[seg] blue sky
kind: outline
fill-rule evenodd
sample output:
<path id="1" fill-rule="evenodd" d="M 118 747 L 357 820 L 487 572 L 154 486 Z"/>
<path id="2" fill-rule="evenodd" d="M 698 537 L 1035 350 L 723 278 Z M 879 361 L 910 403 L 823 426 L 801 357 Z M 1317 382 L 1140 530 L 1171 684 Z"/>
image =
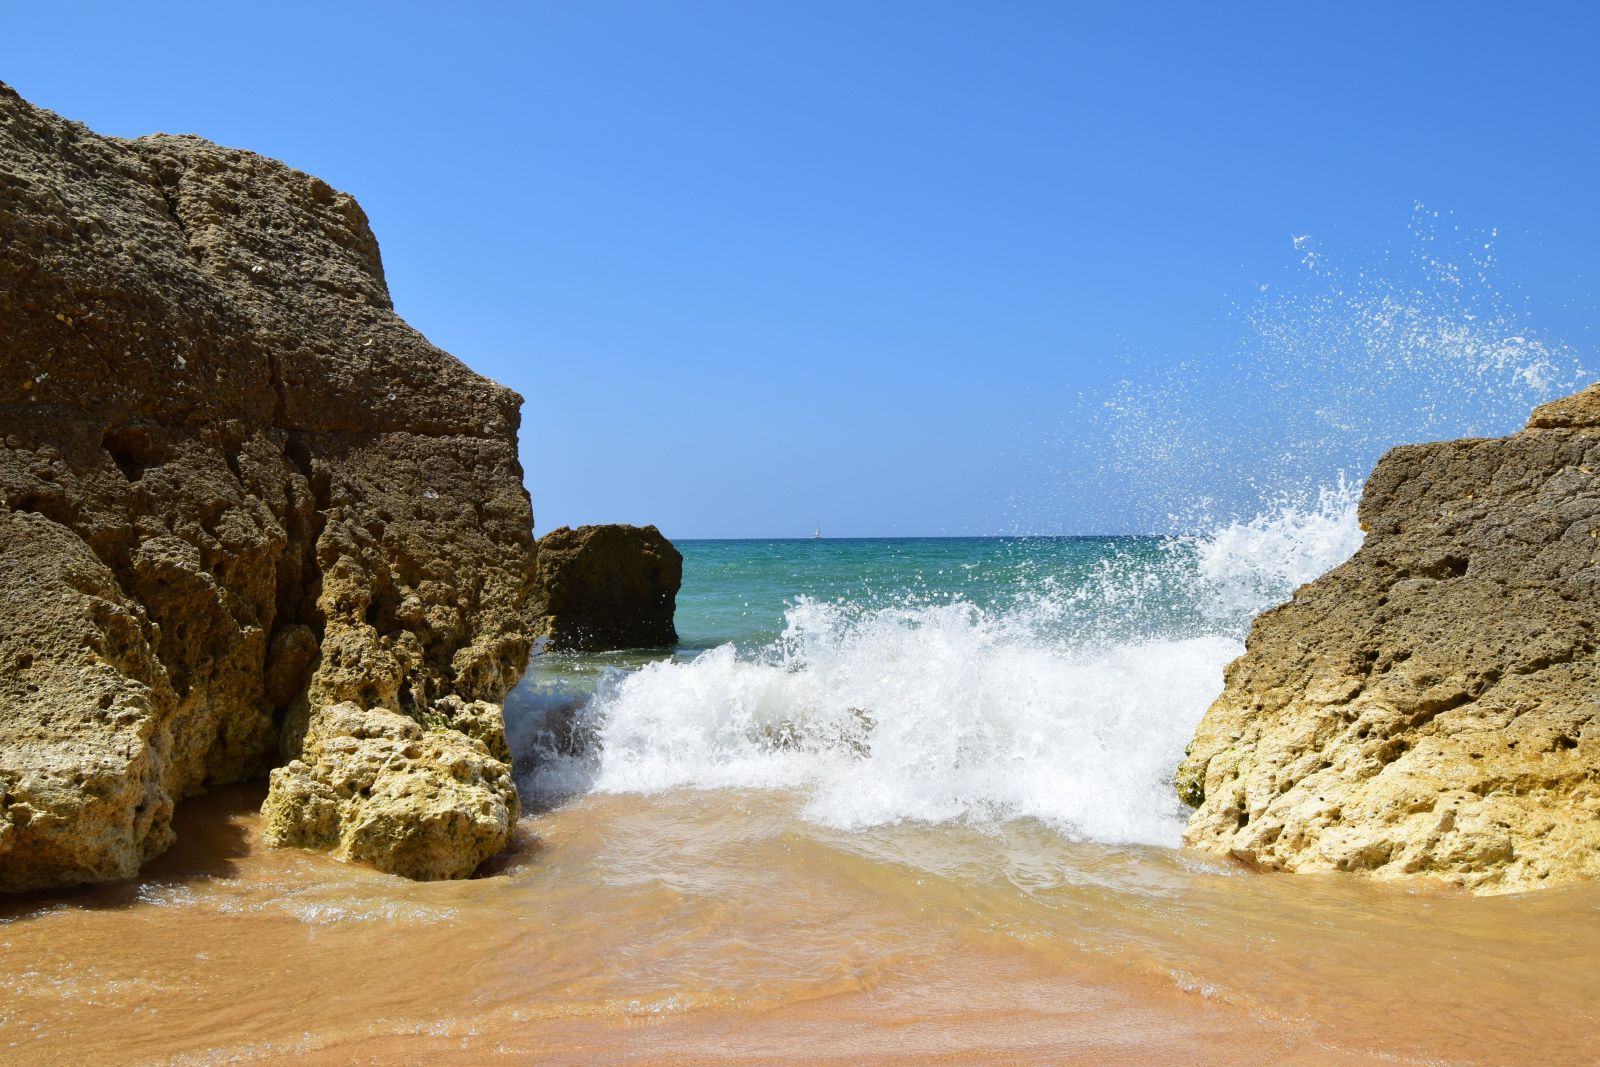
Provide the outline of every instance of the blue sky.
<path id="1" fill-rule="evenodd" d="M 671 536 L 863 535 L 1137 530 L 1217 479 L 1216 495 L 1238 507 L 1264 480 L 1197 461 L 1242 432 L 1269 439 L 1298 416 L 1259 398 L 1303 392 L 1292 372 L 1250 394 L 1237 368 L 1282 363 L 1260 336 L 1260 317 L 1327 316 L 1326 288 L 1345 296 L 1387 270 L 1411 293 L 1420 242 L 1439 241 L 1463 253 L 1493 243 L 1492 278 L 1444 302 L 1490 300 L 1514 328 L 1588 352 L 1594 320 L 1600 21 L 1588 5 L 1361 4 L 731 3 L 26 5 L 7 11 L 0 74 L 30 99 L 106 133 L 191 132 L 281 158 L 358 196 L 376 227 L 398 310 L 437 343 L 526 396 L 522 451 L 538 529 L 589 521 L 656 522 Z M 1477 421 L 1429 418 L 1415 432 L 1511 429 L 1518 399 Z M 1160 397 L 1139 433 L 1105 423 L 1106 401 Z M 1319 372 L 1340 366 L 1343 326 L 1311 322 Z M 1397 407 L 1385 433 L 1412 428 L 1408 378 L 1363 405 Z M 1126 472 L 1140 463 L 1193 477 L 1142 484 Z M 1339 463 L 1368 464 L 1378 445 L 1366 439 Z M 1164 440 L 1147 458 L 1107 441 Z"/>

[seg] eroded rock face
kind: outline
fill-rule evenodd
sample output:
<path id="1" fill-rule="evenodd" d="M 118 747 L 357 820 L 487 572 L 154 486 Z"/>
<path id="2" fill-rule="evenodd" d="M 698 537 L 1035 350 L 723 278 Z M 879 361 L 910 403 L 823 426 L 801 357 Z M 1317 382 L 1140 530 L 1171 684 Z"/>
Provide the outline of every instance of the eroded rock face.
<path id="1" fill-rule="evenodd" d="M 430 781 L 427 818 L 441 826 L 443 797 L 474 831 L 461 857 L 484 851 L 484 817 L 507 839 L 516 804 L 493 769 L 499 702 L 523 671 L 530 646 L 531 516 L 516 451 L 520 398 L 437 350 L 393 313 L 374 236 L 355 200 L 284 164 L 189 137 L 106 138 L 33 107 L 0 85 L 0 637 L 0 889 L 13 890 L 129 876 L 169 843 L 172 804 L 208 786 L 257 776 L 300 751 L 314 723 L 319 747 L 305 766 L 322 768 L 346 706 L 399 716 L 425 733 L 411 782 Z M 444 860 L 396 829 L 350 831 L 298 837 L 407 874 L 459 873 L 465 859 Z M 293 828 L 294 816 L 273 783 L 273 826 Z M 463 777 L 449 748 L 489 762 Z M 378 859 L 382 840 L 426 860 Z"/>
<path id="2" fill-rule="evenodd" d="M 1353 558 L 1256 620 L 1243 657 L 1228 667 L 1225 691 L 1207 713 L 1178 775 L 1179 794 L 1197 806 L 1185 836 L 1189 844 L 1274 869 L 1436 877 L 1481 892 L 1517 891 L 1600 875 L 1600 556 L 1600 390 L 1538 408 L 1525 431 L 1503 438 L 1400 447 L 1383 457 L 1366 486 L 1360 512 L 1366 543 Z"/>
<path id="3" fill-rule="evenodd" d="M 537 631 L 556 649 L 587 650 L 666 647 L 677 643 L 674 621 L 675 601 L 682 579 L 682 555 L 655 527 L 614 524 L 559 528 L 542 536 L 536 546 L 535 613 Z"/>
<path id="4" fill-rule="evenodd" d="M 517 816 L 518 806 L 497 705 L 480 706 L 492 715 L 498 758 L 484 742 L 453 729 L 426 730 L 413 719 L 380 707 L 367 709 L 350 701 L 317 710 L 298 758 L 271 773 L 271 799 L 266 808 L 268 842 L 277 846 L 327 849 L 386 871 L 418 879 L 464 878 L 505 846 L 507 829 Z"/>

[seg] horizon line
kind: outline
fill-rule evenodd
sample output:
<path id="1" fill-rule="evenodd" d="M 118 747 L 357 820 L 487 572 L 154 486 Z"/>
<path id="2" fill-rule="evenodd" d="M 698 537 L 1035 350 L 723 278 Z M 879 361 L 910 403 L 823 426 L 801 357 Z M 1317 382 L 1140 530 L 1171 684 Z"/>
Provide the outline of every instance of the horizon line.
<path id="1" fill-rule="evenodd" d="M 703 536 L 669 537 L 668 540 L 676 542 L 698 541 L 719 542 L 758 541 L 772 542 L 781 541 L 809 542 L 814 541 L 948 540 L 1098 540 L 1116 538 L 1132 538 L 1161 539 L 1182 536 L 1180 533 L 1138 533 L 1033 534 L 923 534 L 855 535 L 813 537 L 809 535 L 789 536 L 729 536 L 711 537 Z"/>

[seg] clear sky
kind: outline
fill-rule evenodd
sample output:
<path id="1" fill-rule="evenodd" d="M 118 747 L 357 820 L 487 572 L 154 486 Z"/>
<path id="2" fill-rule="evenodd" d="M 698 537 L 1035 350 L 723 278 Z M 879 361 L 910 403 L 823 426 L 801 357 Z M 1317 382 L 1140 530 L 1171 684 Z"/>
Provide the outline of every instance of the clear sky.
<path id="1" fill-rule="evenodd" d="M 1465 249 L 1493 232 L 1493 278 L 1482 286 L 1516 320 L 1587 353 L 1594 319 L 1600 129 L 1600 22 L 1593 4 L 792 2 L 274 3 L 7 4 L 0 33 L 0 76 L 33 101 L 107 133 L 190 132 L 281 158 L 358 196 L 376 227 L 397 309 L 434 341 L 526 397 L 522 450 L 538 528 L 597 521 L 656 522 L 671 536 L 866 535 L 1149 529 L 1152 501 L 1134 499 L 1122 473 L 1139 449 L 1107 459 L 1106 399 L 1179 398 L 1147 418 L 1202 420 L 1247 406 L 1267 437 L 1279 415 L 1236 391 L 1239 340 L 1284 287 L 1300 296 L 1267 316 L 1319 315 L 1307 246 L 1346 266 L 1344 295 L 1362 269 L 1413 270 L 1420 217 Z M 1338 362 L 1341 326 L 1321 323 L 1316 359 Z M 1146 425 L 1143 440 L 1202 441 L 1231 433 L 1213 426 L 1190 438 Z M 1150 450 L 1153 465 L 1188 466 L 1193 446 Z M 1293 376 L 1262 389 L 1297 393 Z M 1251 341 L 1258 364 L 1279 357 Z"/>

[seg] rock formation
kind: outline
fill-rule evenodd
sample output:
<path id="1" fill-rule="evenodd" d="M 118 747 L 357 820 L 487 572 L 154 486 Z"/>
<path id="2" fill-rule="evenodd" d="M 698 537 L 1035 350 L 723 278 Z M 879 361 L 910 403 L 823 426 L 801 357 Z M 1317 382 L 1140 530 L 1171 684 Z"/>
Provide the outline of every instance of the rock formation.
<path id="1" fill-rule="evenodd" d="M 536 545 L 535 613 L 537 630 L 556 649 L 585 650 L 664 647 L 677 643 L 674 621 L 675 601 L 682 577 L 682 555 L 654 526 L 638 527 L 620 524 L 557 528 L 541 537 Z"/>
<path id="2" fill-rule="evenodd" d="M 1197 807 L 1187 828 L 1186 843 L 1270 869 L 1365 872 L 1386 877 L 1430 876 L 1482 892 L 1517 891 L 1600 875 L 1600 496 L 1600 386 L 1538 409 L 1523 432 L 1502 438 L 1398 447 L 1382 458 L 1367 484 L 1359 513 L 1367 539 L 1357 555 L 1256 620 L 1244 655 L 1227 669 L 1225 691 L 1209 709 L 1178 775 L 1179 796 Z"/>
<path id="3" fill-rule="evenodd" d="M 28 104 L 0 85 L 0 632 L 0 889 L 14 890 L 127 877 L 170 843 L 172 804 L 209 786 L 260 776 L 278 762 L 267 804 L 275 842 L 333 849 L 388 870 L 421 877 L 463 876 L 506 842 L 516 811 L 497 705 L 522 673 L 530 647 L 531 514 L 516 453 L 520 398 L 437 350 L 393 313 L 374 236 L 354 199 L 278 162 L 183 135 L 109 139 Z"/>

